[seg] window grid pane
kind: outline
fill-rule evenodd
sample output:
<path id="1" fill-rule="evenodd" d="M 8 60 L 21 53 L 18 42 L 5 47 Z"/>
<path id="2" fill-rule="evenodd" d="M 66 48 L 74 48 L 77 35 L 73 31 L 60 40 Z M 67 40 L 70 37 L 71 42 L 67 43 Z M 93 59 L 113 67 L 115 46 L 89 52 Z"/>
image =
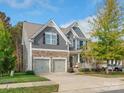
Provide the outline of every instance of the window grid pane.
<path id="1" fill-rule="evenodd" d="M 57 36 L 58 35 L 54 34 L 52 36 L 52 43 L 53 45 L 57 45 Z"/>
<path id="2" fill-rule="evenodd" d="M 50 34 L 45 34 L 46 45 L 47 44 L 51 44 L 50 37 L 51 37 Z"/>
<path id="3" fill-rule="evenodd" d="M 57 34 L 52 32 L 46 32 L 45 34 L 45 38 L 46 44 L 58 45 L 57 44 Z"/>

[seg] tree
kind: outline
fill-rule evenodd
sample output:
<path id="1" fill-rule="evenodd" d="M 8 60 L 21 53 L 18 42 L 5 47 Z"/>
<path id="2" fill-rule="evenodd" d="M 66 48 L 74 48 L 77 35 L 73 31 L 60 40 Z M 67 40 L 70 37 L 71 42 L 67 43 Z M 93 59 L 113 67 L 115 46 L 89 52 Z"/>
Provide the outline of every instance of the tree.
<path id="1" fill-rule="evenodd" d="M 21 46 L 22 40 L 22 30 L 23 24 L 24 23 L 21 22 L 17 23 L 17 26 L 16 24 L 13 28 L 12 26 L 11 33 L 12 37 L 13 45 L 15 48 L 15 54 L 17 58 L 16 61 L 16 69 L 17 71 L 21 71 L 23 68 L 22 64 L 23 66 L 22 61 L 22 53 L 23 55 L 22 50 L 22 44 Z"/>
<path id="2" fill-rule="evenodd" d="M 14 64 L 16 58 L 13 53 L 14 52 L 14 48 L 12 47 L 12 43 L 11 36 L 10 32 L 7 31 L 7 29 L 5 29 L 3 24 L 4 23 L 0 22 L 0 74 L 2 75 L 4 73 L 10 73 L 13 69 L 14 71 L 15 66 L 15 62 Z"/>
<path id="3" fill-rule="evenodd" d="M 22 62 L 22 47 L 21 43 L 22 37 L 22 27 L 23 23 L 22 22 L 18 22 L 17 25 L 13 26 L 11 26 L 10 22 L 10 18 L 6 16 L 7 15 L 3 12 L 0 12 L 0 23 L 1 21 L 5 29 L 8 29 L 6 30 L 10 32 L 12 37 L 11 36 L 12 41 L 12 45 L 14 48 L 14 54 L 15 54 L 17 59 L 16 60 L 16 71 L 21 71 L 23 67 L 21 66 L 23 65 Z"/>
<path id="4" fill-rule="evenodd" d="M 90 41 L 92 40 L 86 40 L 86 44 L 82 46 L 82 49 L 81 56 L 83 59 L 83 61 L 91 65 L 94 63 L 94 52 L 92 51 L 92 47 L 94 43 L 92 42 Z"/>
<path id="5" fill-rule="evenodd" d="M 5 13 L 0 11 L 0 22 L 2 22 L 5 28 L 8 29 L 11 27 L 10 20 L 10 18 L 6 16 L 6 14 Z"/>
<path id="6" fill-rule="evenodd" d="M 117 0 L 105 0 L 105 5 L 104 3 L 103 9 L 100 10 L 97 16 L 94 20 L 92 24 L 93 26 L 92 40 L 93 39 L 95 39 L 95 43 L 96 42 L 94 46 L 93 47 L 93 51 L 95 55 L 95 57 L 96 59 L 105 60 L 108 62 L 111 60 L 111 62 L 119 60 L 122 60 L 124 57 L 124 48 L 123 44 L 124 40 L 123 41 L 124 31 L 122 30 L 123 26 L 122 19 L 123 17 L 122 12 L 118 3 Z"/>

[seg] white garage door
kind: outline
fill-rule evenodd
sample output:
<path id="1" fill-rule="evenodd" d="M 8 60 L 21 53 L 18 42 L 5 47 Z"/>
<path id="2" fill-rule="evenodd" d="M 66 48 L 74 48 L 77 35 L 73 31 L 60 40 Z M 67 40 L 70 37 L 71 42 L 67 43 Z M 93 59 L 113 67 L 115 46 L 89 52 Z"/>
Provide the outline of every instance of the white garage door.
<path id="1" fill-rule="evenodd" d="M 66 70 L 65 64 L 66 60 L 64 59 L 53 59 L 53 72 L 65 72 L 65 68 Z"/>
<path id="2" fill-rule="evenodd" d="M 33 70 L 36 74 L 47 73 L 49 72 L 49 59 L 34 59 L 33 64 Z"/>

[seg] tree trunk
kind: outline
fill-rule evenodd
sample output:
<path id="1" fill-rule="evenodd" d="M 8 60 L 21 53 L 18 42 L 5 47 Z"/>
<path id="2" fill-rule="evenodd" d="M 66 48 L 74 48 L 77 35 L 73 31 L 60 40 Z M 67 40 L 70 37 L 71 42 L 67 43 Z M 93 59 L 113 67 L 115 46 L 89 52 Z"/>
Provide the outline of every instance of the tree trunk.
<path id="1" fill-rule="evenodd" d="M 112 73 L 114 71 L 113 62 L 114 60 L 112 58 L 111 62 L 112 66 Z"/>
<path id="2" fill-rule="evenodd" d="M 14 70 L 11 70 L 10 75 L 12 78 L 14 75 Z"/>
<path id="3" fill-rule="evenodd" d="M 22 71 L 23 67 L 22 60 L 22 48 L 21 44 L 16 41 L 16 58 L 17 56 L 16 63 L 16 71 Z"/>
<path id="4" fill-rule="evenodd" d="M 107 63 L 106 74 L 109 74 L 108 66 L 109 62 L 109 60 L 107 60 Z"/>

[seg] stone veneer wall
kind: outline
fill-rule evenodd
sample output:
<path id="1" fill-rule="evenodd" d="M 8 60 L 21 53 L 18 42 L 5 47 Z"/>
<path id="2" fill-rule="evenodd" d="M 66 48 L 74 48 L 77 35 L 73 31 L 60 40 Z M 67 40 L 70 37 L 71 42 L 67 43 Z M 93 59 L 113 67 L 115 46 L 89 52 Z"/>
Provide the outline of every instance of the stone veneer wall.
<path id="1" fill-rule="evenodd" d="M 33 57 L 66 57 L 67 59 L 68 55 L 68 52 L 60 52 L 56 51 L 58 52 L 54 51 L 43 51 L 33 50 L 32 53 Z"/>

